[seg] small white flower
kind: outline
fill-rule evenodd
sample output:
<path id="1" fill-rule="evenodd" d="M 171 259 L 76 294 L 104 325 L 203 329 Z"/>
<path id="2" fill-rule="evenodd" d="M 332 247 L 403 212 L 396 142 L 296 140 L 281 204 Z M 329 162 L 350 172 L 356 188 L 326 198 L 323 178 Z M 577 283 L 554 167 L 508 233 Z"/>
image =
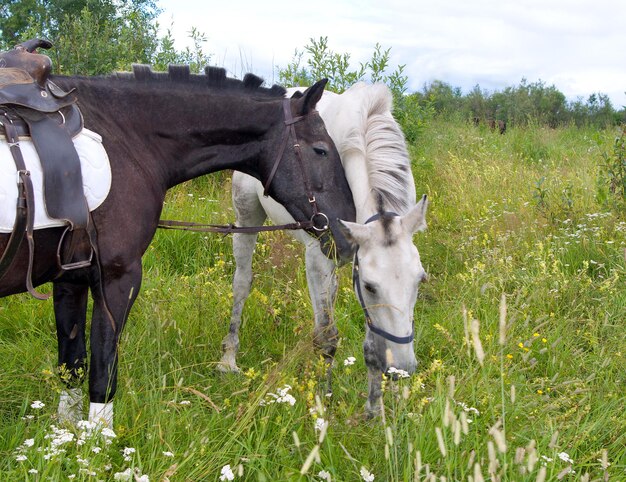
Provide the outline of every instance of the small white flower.
<path id="1" fill-rule="evenodd" d="M 375 478 L 374 474 L 370 473 L 365 467 L 361 467 L 360 472 L 360 474 L 364 482 L 373 482 Z"/>
<path id="2" fill-rule="evenodd" d="M 355 364 L 356 358 L 352 356 L 348 357 L 344 360 L 344 366 L 350 366 Z"/>
<path id="3" fill-rule="evenodd" d="M 174 454 L 172 452 L 168 451 L 163 451 L 163 456 L 168 457 L 174 457 Z"/>
<path id="4" fill-rule="evenodd" d="M 101 452 L 102 448 L 100 447 L 93 447 L 92 450 L 93 453 L 97 454 Z"/>
<path id="5" fill-rule="evenodd" d="M 28 471 L 28 472 L 32 474 L 38 474 L 38 470 L 33 468 Z"/>
<path id="6" fill-rule="evenodd" d="M 108 439 L 116 438 L 116 434 L 115 433 L 112 429 L 108 428 L 104 427 L 106 428 L 102 428 L 101 432 L 102 436 Z"/>
<path id="7" fill-rule="evenodd" d="M 234 480 L 235 477 L 230 465 L 228 464 L 221 468 L 221 475 L 219 479 L 221 481 L 230 481 Z"/>
<path id="8" fill-rule="evenodd" d="M 328 472 L 324 470 L 323 470 L 318 473 L 318 477 L 323 480 L 327 482 L 331 482 L 331 474 Z"/>
<path id="9" fill-rule="evenodd" d="M 16 461 L 21 462 L 25 461 L 27 460 L 27 456 L 23 455 L 17 455 L 16 457 Z"/>
<path id="10" fill-rule="evenodd" d="M 573 464 L 574 462 L 567 453 L 563 452 L 561 452 L 556 455 L 561 459 L 561 460 L 567 463 Z"/>
<path id="11" fill-rule="evenodd" d="M 40 409 L 44 407 L 46 405 L 42 402 L 37 400 L 38 401 L 33 401 L 32 405 L 31 403 L 31 408 L 36 409 Z"/>
<path id="12" fill-rule="evenodd" d="M 127 468 L 126 470 L 122 472 L 118 472 L 114 474 L 114 480 L 117 481 L 125 482 L 130 481 L 133 476 L 133 474 L 131 468 Z"/>
<path id="13" fill-rule="evenodd" d="M 324 428 L 328 426 L 328 422 L 326 421 L 322 418 L 317 418 L 315 422 L 315 426 L 314 427 L 316 432 L 318 431 L 322 431 Z"/>
<path id="14" fill-rule="evenodd" d="M 144 474 L 145 475 L 141 475 L 135 474 L 135 482 L 149 482 L 149 476 Z"/>
<path id="15" fill-rule="evenodd" d="M 391 367 L 387 370 L 389 374 L 395 374 L 400 378 L 406 378 L 410 377 L 410 375 L 407 371 L 393 367 Z"/>
<path id="16" fill-rule="evenodd" d="M 132 456 L 136 451 L 134 448 L 130 447 L 125 447 L 123 450 L 123 452 L 124 460 L 128 462 L 132 460 Z"/>
<path id="17" fill-rule="evenodd" d="M 82 420 L 77 422 L 77 428 L 86 432 L 90 432 L 94 430 L 95 429 L 97 425 L 95 422 L 91 422 L 87 420 Z"/>
<path id="18" fill-rule="evenodd" d="M 179 405 L 191 405 L 191 402 L 187 400 L 183 400 L 179 402 Z"/>
<path id="19" fill-rule="evenodd" d="M 28 439 L 24 441 L 23 444 L 26 447 L 30 447 L 34 446 L 34 442 L 35 443 L 34 439 Z"/>
<path id="20" fill-rule="evenodd" d="M 268 393 L 268 397 L 273 397 L 273 399 L 267 400 L 261 400 L 259 405 L 264 406 L 274 403 L 287 403 L 292 406 L 296 403 L 296 399 L 288 392 L 293 388 L 289 385 L 285 385 L 283 388 L 279 388 L 276 394 L 272 393 Z"/>

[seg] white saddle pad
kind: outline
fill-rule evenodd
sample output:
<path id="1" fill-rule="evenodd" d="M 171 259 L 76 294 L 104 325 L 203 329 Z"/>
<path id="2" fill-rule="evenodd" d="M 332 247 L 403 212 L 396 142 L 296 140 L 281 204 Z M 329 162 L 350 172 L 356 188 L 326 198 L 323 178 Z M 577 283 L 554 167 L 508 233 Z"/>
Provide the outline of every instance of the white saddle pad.
<path id="1" fill-rule="evenodd" d="M 111 171 L 108 156 L 102 144 L 102 139 L 98 134 L 85 128 L 72 139 L 81 162 L 83 185 L 86 199 L 91 212 L 103 203 L 109 192 L 111 184 Z M 5 138 L 0 136 L 0 232 L 9 233 L 13 230 L 16 212 L 16 203 L 18 194 L 16 166 Z M 34 190 L 35 200 L 35 211 L 34 228 L 39 229 L 64 225 L 65 222 L 48 217 L 43 200 L 43 181 L 41 165 L 38 155 L 32 142 L 29 138 L 20 138 L 20 146 L 24 159 L 26 167 L 30 172 Z"/>

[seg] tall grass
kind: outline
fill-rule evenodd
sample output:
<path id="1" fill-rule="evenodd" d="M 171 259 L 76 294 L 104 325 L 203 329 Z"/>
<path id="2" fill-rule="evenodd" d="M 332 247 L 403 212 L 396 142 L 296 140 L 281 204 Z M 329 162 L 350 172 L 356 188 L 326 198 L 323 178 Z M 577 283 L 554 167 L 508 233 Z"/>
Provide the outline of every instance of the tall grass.
<path id="1" fill-rule="evenodd" d="M 144 257 L 145 275 L 141 292 L 124 333 L 120 350 L 120 384 L 116 402 L 115 438 L 91 435 L 87 430 L 56 426 L 55 407 L 62 387 L 55 376 L 56 346 L 52 302 L 37 302 L 23 295 L 0 299 L 0 480 L 125 480 L 228 480 L 288 480 L 379 481 L 438 480 L 458 481 L 626 480 L 626 432 L 624 375 L 626 371 L 626 294 L 625 275 L 626 222 L 597 201 L 598 166 L 604 149 L 611 150 L 613 133 L 533 127 L 511 129 L 503 136 L 466 125 L 433 122 L 411 148 L 417 192 L 430 195 L 429 229 L 415 238 L 431 281 L 422 286 L 415 313 L 418 372 L 409 378 L 385 382 L 384 413 L 374 421 L 363 418 L 367 373 L 362 358 L 363 318 L 350 286 L 350 267 L 342 267 L 336 317 L 341 337 L 330 398 L 323 391 L 324 366 L 312 347 L 312 311 L 308 299 L 301 247 L 283 233 L 261 234 L 255 258 L 255 287 L 244 313 L 239 363 L 242 375 L 224 375 L 215 370 L 229 318 L 233 266 L 230 239 L 219 236 L 160 231 Z M 169 194 L 163 217 L 218 222 L 232 222 L 228 174 L 219 174 L 181 185 Z M 353 365 L 343 362 L 352 355 L 357 359 Z"/>

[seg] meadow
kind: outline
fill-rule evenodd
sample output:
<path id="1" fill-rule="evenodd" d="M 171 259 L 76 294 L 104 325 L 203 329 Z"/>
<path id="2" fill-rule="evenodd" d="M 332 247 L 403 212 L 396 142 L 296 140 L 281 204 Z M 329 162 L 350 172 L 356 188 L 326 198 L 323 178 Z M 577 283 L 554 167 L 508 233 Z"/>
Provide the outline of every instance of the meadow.
<path id="1" fill-rule="evenodd" d="M 327 397 L 322 383 L 324 366 L 312 346 L 313 313 L 308 299 L 302 247 L 284 233 L 261 234 L 256 252 L 254 289 L 244 312 L 238 375 L 216 371 L 229 320 L 233 266 L 230 238 L 219 235 L 159 231 L 145 256 L 143 286 L 123 334 L 120 352 L 120 376 L 113 432 L 59 426 L 55 417 L 61 383 L 55 371 L 57 353 L 52 301 L 40 302 L 23 295 L 0 299 L 0 481 L 130 480 L 171 481 L 249 480 L 254 481 L 626 481 L 626 259 L 626 210 L 609 188 L 605 153 L 610 156 L 617 131 L 578 128 L 510 127 L 504 136 L 464 122 L 434 120 L 427 124 L 410 148 L 417 193 L 429 195 L 428 230 L 414 236 L 430 281 L 422 285 L 415 312 L 417 371 L 412 377 L 385 381 L 384 412 L 372 421 L 362 416 L 367 386 L 362 347 L 364 318 L 350 285 L 350 265 L 341 266 L 336 318 L 341 338 L 336 357 L 332 396 Z M 233 222 L 229 173 L 220 173 L 179 186 L 169 193 L 163 218 L 223 223 Z"/>

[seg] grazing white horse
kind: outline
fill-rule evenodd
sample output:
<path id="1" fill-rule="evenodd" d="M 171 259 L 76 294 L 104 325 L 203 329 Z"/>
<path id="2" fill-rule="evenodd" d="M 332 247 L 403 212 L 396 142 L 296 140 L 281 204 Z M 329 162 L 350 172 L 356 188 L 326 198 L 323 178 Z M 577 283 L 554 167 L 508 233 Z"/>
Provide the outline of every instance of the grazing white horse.
<path id="1" fill-rule="evenodd" d="M 357 223 L 343 222 L 344 233 L 356 248 L 354 267 L 354 287 L 366 317 L 366 334 L 363 346 L 369 381 L 369 392 L 365 411 L 374 416 L 380 409 L 382 373 L 413 372 L 417 364 L 413 347 L 413 315 L 419 283 L 427 277 L 412 239 L 415 232 L 426 228 L 425 216 L 427 207 L 426 195 L 416 204 L 415 186 L 403 133 L 391 114 L 392 96 L 386 85 L 358 83 L 340 95 L 325 91 L 317 108 L 340 154 L 356 207 Z M 337 286 L 335 264 L 322 254 L 318 240 L 303 231 L 293 231 L 292 235 L 306 246 L 306 274 L 315 317 L 314 342 L 331 363 L 337 346 L 337 330 L 333 317 Z M 239 346 L 238 336 L 243 306 L 250 292 L 252 280 L 252 258 L 257 236 L 253 234 L 235 234 L 233 238 L 236 267 L 233 283 L 234 300 L 229 332 L 223 341 L 223 355 L 218 367 L 221 371 L 238 371 L 236 357 Z M 235 171 L 232 186 L 232 195 L 238 226 L 260 226 L 268 216 L 276 225 L 294 221 L 286 210 L 271 198 L 263 196 L 263 185 L 253 177 Z"/>

